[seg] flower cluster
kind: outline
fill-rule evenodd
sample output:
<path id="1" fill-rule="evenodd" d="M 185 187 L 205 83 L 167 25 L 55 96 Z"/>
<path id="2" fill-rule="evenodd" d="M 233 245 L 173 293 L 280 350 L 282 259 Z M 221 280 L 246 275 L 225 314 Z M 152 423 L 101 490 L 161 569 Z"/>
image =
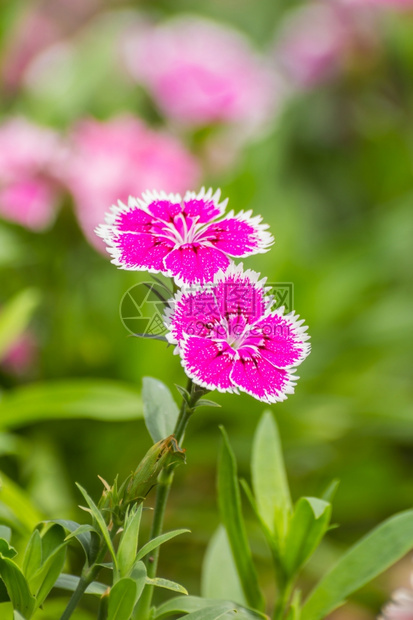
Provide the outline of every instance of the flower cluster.
<path id="1" fill-rule="evenodd" d="M 186 374 L 198 385 L 210 390 L 216 389 L 222 392 L 245 392 L 262 401 L 272 403 L 284 400 L 294 389 L 296 379 L 295 370 L 310 352 L 307 329 L 294 313 L 284 314 L 284 308 L 274 309 L 274 301 L 259 274 L 234 264 L 230 257 L 243 257 L 267 251 L 274 240 L 259 216 L 252 217 L 251 212 L 225 215 L 226 201 L 220 202 L 220 193 L 202 189 L 198 194 L 189 191 L 182 200 L 179 195 L 148 192 L 141 198 L 130 198 L 127 206 L 119 202 L 107 216 L 106 223 L 96 228 L 96 233 L 106 241 L 113 263 L 122 269 L 155 272 L 172 277 L 180 289 L 169 303 L 165 316 L 168 342 L 176 345 L 175 352 L 180 355 Z"/>

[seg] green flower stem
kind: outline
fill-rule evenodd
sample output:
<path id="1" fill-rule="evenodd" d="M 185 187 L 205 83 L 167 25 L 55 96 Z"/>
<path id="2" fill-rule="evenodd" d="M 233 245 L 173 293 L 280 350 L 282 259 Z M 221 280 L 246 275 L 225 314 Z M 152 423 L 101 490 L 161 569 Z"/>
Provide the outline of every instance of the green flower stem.
<path id="1" fill-rule="evenodd" d="M 292 588 L 292 583 L 288 581 L 285 586 L 280 589 L 275 607 L 273 616 L 273 620 L 282 620 L 284 619 L 289 606 L 289 602 L 291 594 Z"/>
<path id="2" fill-rule="evenodd" d="M 106 544 L 103 544 L 99 551 L 94 564 L 87 571 L 83 571 L 77 586 L 70 599 L 68 604 L 61 617 L 60 620 L 67 620 L 70 618 L 81 599 L 87 588 L 97 577 L 101 569 L 100 562 L 102 562 L 106 554 L 107 550 Z"/>
<path id="3" fill-rule="evenodd" d="M 85 579 L 81 577 L 75 590 L 72 595 L 66 608 L 60 619 L 61 620 L 68 620 L 71 616 L 78 604 L 82 597 L 90 582 Z"/>
<path id="4" fill-rule="evenodd" d="M 150 536 L 151 540 L 162 533 L 164 517 L 168 498 L 174 475 L 173 467 L 168 470 L 164 469 L 159 476 L 154 514 Z M 183 399 L 179 415 L 175 427 L 174 434 L 179 445 L 182 443 L 189 420 L 194 410 L 196 403 L 205 392 L 205 390 L 195 385 L 190 378 L 186 389 L 189 394 L 189 400 Z M 153 586 L 146 585 L 138 604 L 136 618 L 148 619 L 153 593 Z M 153 552 L 150 558 L 147 559 L 147 576 L 153 579 L 156 575 L 159 555 L 159 546 Z"/>

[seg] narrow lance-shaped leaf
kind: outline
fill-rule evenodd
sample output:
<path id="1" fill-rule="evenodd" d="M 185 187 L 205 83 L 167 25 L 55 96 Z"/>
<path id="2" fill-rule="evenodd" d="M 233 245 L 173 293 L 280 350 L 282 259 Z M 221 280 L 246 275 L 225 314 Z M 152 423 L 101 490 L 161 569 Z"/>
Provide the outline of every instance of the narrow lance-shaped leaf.
<path id="1" fill-rule="evenodd" d="M 347 597 L 370 581 L 397 561 L 413 548 L 413 509 L 398 514 L 385 521 L 377 527 L 346 552 L 333 568 L 323 577 L 310 594 L 302 609 L 301 620 L 320 620 L 344 602 Z"/>
<path id="2" fill-rule="evenodd" d="M 0 403 L 0 429 L 15 428 L 34 422 L 52 419 L 93 419 L 107 421 L 116 421 L 133 420 L 141 418 L 143 414 L 142 403 L 139 393 L 135 388 L 119 382 L 105 380 L 73 379 L 71 380 L 32 384 L 9 391 L 3 397 Z"/>
<path id="3" fill-rule="evenodd" d="M 179 411 L 170 391 L 164 383 L 152 377 L 144 377 L 142 393 L 144 418 L 147 429 L 155 443 L 164 439 L 172 434 L 178 417 Z"/>
<path id="4" fill-rule="evenodd" d="M 72 538 L 76 538 L 82 547 L 89 565 L 94 561 L 98 546 L 96 539 L 100 536 L 93 526 L 86 524 L 81 525 L 73 520 L 54 519 L 56 520 L 46 521 L 46 523 L 54 523 L 61 526 L 66 531 L 71 532 L 66 536 L 65 540 L 69 542 Z M 94 536 L 95 540 L 92 540 Z"/>
<path id="5" fill-rule="evenodd" d="M 109 551 L 112 557 L 114 565 L 114 569 L 117 570 L 117 560 L 115 552 L 111 538 L 106 524 L 102 515 L 96 505 L 86 491 L 77 482 L 76 484 L 81 492 L 85 499 L 90 509 L 90 511 L 96 523 L 99 528 L 106 543 Z"/>
<path id="6" fill-rule="evenodd" d="M 284 563 L 285 569 L 289 578 L 294 577 L 299 570 L 306 562 L 317 548 L 329 525 L 331 514 L 331 505 L 323 500 L 317 498 L 303 497 L 298 500 L 292 517 L 289 523 L 289 527 L 285 542 Z"/>
<path id="7" fill-rule="evenodd" d="M 40 583 L 36 593 L 36 608 L 42 605 L 44 601 L 53 587 L 63 568 L 65 562 L 66 552 L 66 543 L 55 550 L 46 560 L 36 575 L 35 573 L 33 580 L 39 579 Z"/>
<path id="8" fill-rule="evenodd" d="M 223 611 L 233 611 L 237 613 L 236 618 L 252 620 L 268 620 L 268 616 L 262 613 L 237 605 L 232 601 L 219 601 L 202 597 L 190 596 L 178 596 L 167 601 L 156 608 L 154 615 L 154 620 L 161 620 L 165 618 L 169 618 L 173 615 L 184 614 L 188 614 L 209 609 L 207 613 L 210 613 L 211 607 L 216 614 L 217 608 Z"/>
<path id="9" fill-rule="evenodd" d="M 30 534 L 39 522 L 43 520 L 43 515 L 34 507 L 28 494 L 24 491 L 16 484 L 11 480 L 2 472 L 0 478 L 0 501 L 12 511 L 16 518 L 16 524 L 28 534 Z"/>
<path id="10" fill-rule="evenodd" d="M 40 300 L 38 291 L 34 289 L 26 289 L 19 293 L 12 299 L 7 304 L 0 312 L 0 361 L 8 351 L 10 347 L 23 332 L 26 328 L 32 315 Z"/>
<path id="11" fill-rule="evenodd" d="M 202 597 L 214 599 L 227 599 L 245 605 L 246 601 L 235 564 L 225 528 L 220 525 L 209 542 L 204 558 L 202 569 L 201 586 Z"/>
<path id="12" fill-rule="evenodd" d="M 240 580 L 248 606 L 261 610 L 264 606 L 264 600 L 259 587 L 257 575 L 248 542 L 245 525 L 242 513 L 241 501 L 235 457 L 230 446 L 225 430 L 221 428 L 223 438 L 218 471 L 218 495 L 221 518 L 226 529 Z"/>
<path id="13" fill-rule="evenodd" d="M 30 592 L 28 584 L 21 570 L 10 558 L 0 557 L 0 575 L 5 585 L 14 609 L 22 614 L 25 618 L 30 618 L 34 608 L 35 601 Z"/>
<path id="14" fill-rule="evenodd" d="M 126 577 L 133 566 L 136 558 L 139 533 L 140 524 L 142 512 L 142 503 L 137 507 L 133 507 L 127 516 L 124 529 L 120 541 L 117 554 L 120 577 Z"/>
<path id="15" fill-rule="evenodd" d="M 135 605 L 137 588 L 136 582 L 129 578 L 122 578 L 111 588 L 109 596 L 107 620 L 129 620 L 132 614 Z"/>
<path id="16" fill-rule="evenodd" d="M 55 588 L 59 588 L 70 591 L 75 591 L 79 583 L 80 579 L 79 577 L 71 574 L 61 573 L 57 579 L 54 585 Z M 107 590 L 108 586 L 104 584 L 97 582 L 92 582 L 86 589 L 85 593 L 97 596 L 102 596 Z"/>
<path id="17" fill-rule="evenodd" d="M 187 529 L 179 529 L 181 530 L 176 530 L 162 534 L 149 541 L 139 550 L 136 556 L 136 559 L 139 560 L 143 558 L 156 548 L 162 544 L 166 542 L 179 535 L 191 532 Z"/>
<path id="18" fill-rule="evenodd" d="M 40 533 L 37 528 L 35 529 L 27 545 L 24 557 L 23 564 L 23 571 L 29 583 L 31 578 L 36 572 L 40 568 L 42 561 L 42 543 Z"/>
<path id="19" fill-rule="evenodd" d="M 292 510 L 291 499 L 278 430 L 277 426 L 271 412 L 266 411 L 263 415 L 257 428 L 254 438 L 252 452 L 251 468 L 253 489 L 260 515 L 271 532 L 280 538 L 285 534 L 288 513 Z"/>
<path id="20" fill-rule="evenodd" d="M 170 580 L 162 578 L 156 578 L 158 577 L 152 578 L 146 577 L 146 584 L 166 589 L 174 591 L 183 594 L 188 594 L 187 590 L 182 585 Z"/>

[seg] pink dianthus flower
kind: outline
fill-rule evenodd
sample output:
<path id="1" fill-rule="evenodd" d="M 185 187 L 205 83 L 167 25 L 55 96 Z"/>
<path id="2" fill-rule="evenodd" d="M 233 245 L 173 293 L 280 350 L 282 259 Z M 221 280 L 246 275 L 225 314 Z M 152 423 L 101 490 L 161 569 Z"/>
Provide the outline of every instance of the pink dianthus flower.
<path id="1" fill-rule="evenodd" d="M 219 189 L 213 196 L 212 189 L 205 192 L 204 188 L 197 194 L 188 191 L 182 201 L 181 195 L 151 192 L 143 193 L 143 199 L 130 198 L 127 206 L 119 202 L 106 217 L 106 224 L 98 227 L 95 232 L 104 239 L 113 258 L 112 262 L 123 269 L 154 272 L 160 272 L 167 276 L 173 277 L 178 284 L 211 282 L 218 271 L 226 269 L 230 263 L 229 256 L 242 257 L 267 251 L 273 242 L 271 234 L 266 230 L 269 226 L 261 224 L 261 216 L 252 217 L 251 212 L 239 212 L 236 216 L 232 211 L 224 216 L 227 200 L 219 203 L 220 193 Z"/>
<path id="2" fill-rule="evenodd" d="M 0 217 L 9 220 L 36 231 L 46 228 L 53 220 L 58 199 L 58 188 L 54 174 L 57 163 L 61 154 L 61 146 L 58 136 L 53 130 L 33 124 L 24 118 L 17 117 L 8 120 L 0 126 Z"/>
<path id="3" fill-rule="evenodd" d="M 265 280 L 259 280 L 259 274 L 249 270 L 244 272 L 242 265 L 231 265 L 225 272 L 221 272 L 216 276 L 213 283 L 202 287 L 183 288 L 175 296 L 166 312 L 165 324 L 169 331 L 167 337 L 170 342 L 177 345 L 175 352 L 180 354 L 185 373 L 197 384 L 207 389 L 228 392 L 244 391 L 262 402 L 273 403 L 285 400 L 288 394 L 293 393 L 296 379 L 295 369 L 310 353 L 309 336 L 305 333 L 307 329 L 294 313 L 284 314 L 284 308 L 272 310 L 273 301 L 264 287 Z"/>
<path id="4" fill-rule="evenodd" d="M 129 196 L 139 194 L 148 187 L 164 187 L 171 192 L 177 192 L 199 181 L 200 169 L 197 161 L 176 138 L 166 133 L 154 131 L 132 116 L 122 116 L 103 122 L 90 119 L 80 123 L 73 133 L 71 151 L 64 175 L 75 201 L 76 212 L 81 226 L 88 239 L 99 251 L 104 251 L 104 246 L 94 233 L 95 228 L 103 219 L 108 206 L 118 200 L 127 201 Z"/>
<path id="5" fill-rule="evenodd" d="M 187 126 L 201 126 L 216 123 L 245 123 L 255 125 L 271 116 L 274 103 L 274 77 L 242 33 L 209 20 L 193 16 L 183 16 L 165 22 L 157 26 L 139 25 L 125 35 L 124 54 L 126 64 L 133 78 L 145 86 L 163 113 L 167 116 Z"/>

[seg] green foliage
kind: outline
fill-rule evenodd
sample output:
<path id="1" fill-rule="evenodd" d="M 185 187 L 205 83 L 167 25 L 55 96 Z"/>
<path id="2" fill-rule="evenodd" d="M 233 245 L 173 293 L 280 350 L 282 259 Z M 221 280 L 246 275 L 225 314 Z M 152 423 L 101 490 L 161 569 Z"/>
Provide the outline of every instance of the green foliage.
<path id="1" fill-rule="evenodd" d="M 143 377 L 143 384 L 142 395 L 144 416 L 146 426 L 154 442 L 155 443 L 173 434 L 179 412 L 178 408 L 169 389 L 160 381 L 151 377 Z"/>
<path id="2" fill-rule="evenodd" d="M 40 300 L 40 296 L 38 291 L 34 289 L 26 289 L 18 294 L 8 302 L 6 306 L 0 310 L 0 361 L 8 351 L 11 346 L 22 334 L 26 328 L 31 318 L 34 311 L 37 307 Z"/>
<path id="3" fill-rule="evenodd" d="M 132 569 L 136 559 L 139 533 L 142 511 L 142 503 L 139 506 L 130 508 L 132 509 L 127 512 L 125 519 L 123 532 L 122 532 L 117 553 L 120 578 L 127 577 Z"/>
<path id="4" fill-rule="evenodd" d="M 240 492 L 237 476 L 236 462 L 225 431 L 221 428 L 223 438 L 218 473 L 218 497 L 221 517 L 226 530 L 242 587 L 246 600 L 251 607 L 263 610 L 264 604 L 263 597 L 259 589 L 257 573 L 253 563 L 248 541 L 242 512 Z"/>
<path id="5" fill-rule="evenodd" d="M 137 596 L 137 586 L 134 580 L 129 578 L 120 578 L 110 590 L 108 605 L 108 611 L 107 620 L 128 620 L 133 612 Z"/>
<path id="6" fill-rule="evenodd" d="M 30 620 L 34 612 L 41 606 L 56 582 L 64 566 L 66 555 L 66 543 L 61 526 L 43 526 L 42 534 L 36 529 L 33 533 L 27 545 L 23 560 L 22 570 L 13 559 L 16 554 L 15 550 L 9 546 L 5 540 L 0 540 L 0 576 L 6 587 L 8 595 L 14 610 L 20 613 L 26 620 Z"/>
<path id="7" fill-rule="evenodd" d="M 288 527 L 288 531 L 285 538 L 284 559 L 284 566 L 287 578 L 293 578 L 314 552 L 317 548 L 328 529 L 331 515 L 331 505 L 323 500 L 309 497 L 302 497 L 298 501 L 295 507 L 294 512 L 289 521 Z"/>
<path id="8" fill-rule="evenodd" d="M 244 605 L 246 604 L 245 598 L 232 554 L 231 549 L 226 531 L 223 526 L 219 526 L 209 542 L 204 558 L 201 577 L 201 590 L 202 596 L 208 599 L 228 599 Z"/>
<path id="9" fill-rule="evenodd" d="M 303 607 L 301 620 L 318 620 L 346 601 L 347 597 L 381 573 L 401 558 L 413 548 L 413 510 L 409 510 L 392 517 L 381 524 L 345 553 L 331 570 L 323 577 L 310 594 Z"/>
<path id="10" fill-rule="evenodd" d="M 111 421 L 134 420 L 142 417 L 142 404 L 138 391 L 128 386 L 113 381 L 93 380 L 82 379 L 53 382 L 42 384 L 34 384 L 16 389 L 7 393 L 0 402 L 0 429 L 15 428 L 34 422 L 45 420 L 74 419 L 89 418 L 99 420 Z"/>
<path id="11" fill-rule="evenodd" d="M 302 605 L 299 589 L 295 587 L 299 573 L 317 549 L 329 529 L 332 507 L 330 502 L 313 497 L 300 497 L 292 510 L 289 490 L 277 427 L 271 415 L 266 412 L 259 423 L 254 440 L 251 468 L 255 497 L 244 480 L 242 485 L 264 534 L 273 556 L 278 588 L 278 595 L 273 616 L 275 620 L 321 620 L 354 593 L 402 557 L 413 548 L 413 511 L 407 511 L 391 518 L 375 529 L 342 556 L 331 570 L 321 578 Z M 247 571 L 252 565 L 252 574 L 256 575 L 246 536 L 245 524 L 242 516 L 235 458 L 223 430 L 224 440 L 220 458 L 218 476 L 218 493 L 221 516 L 231 545 L 227 551 L 222 537 L 213 539 L 204 564 L 204 581 L 210 589 L 204 593 L 222 598 L 219 583 L 228 573 L 231 592 L 231 563 L 224 556 L 229 552 L 246 596 Z M 324 497 L 332 499 L 337 488 L 337 481 L 333 481 L 324 492 Z M 218 586 L 214 585 L 215 575 L 211 577 L 215 569 Z M 278 492 L 273 491 L 271 480 Z M 266 461 L 263 457 L 263 453 L 269 456 Z M 258 605 L 251 605 L 256 608 L 263 609 Z"/>
<path id="12" fill-rule="evenodd" d="M 285 534 L 286 524 L 292 505 L 277 426 L 274 422 L 272 414 L 268 411 L 263 414 L 255 434 L 252 451 L 251 470 L 253 487 L 259 514 L 271 533 L 276 533 L 280 538 Z"/>

